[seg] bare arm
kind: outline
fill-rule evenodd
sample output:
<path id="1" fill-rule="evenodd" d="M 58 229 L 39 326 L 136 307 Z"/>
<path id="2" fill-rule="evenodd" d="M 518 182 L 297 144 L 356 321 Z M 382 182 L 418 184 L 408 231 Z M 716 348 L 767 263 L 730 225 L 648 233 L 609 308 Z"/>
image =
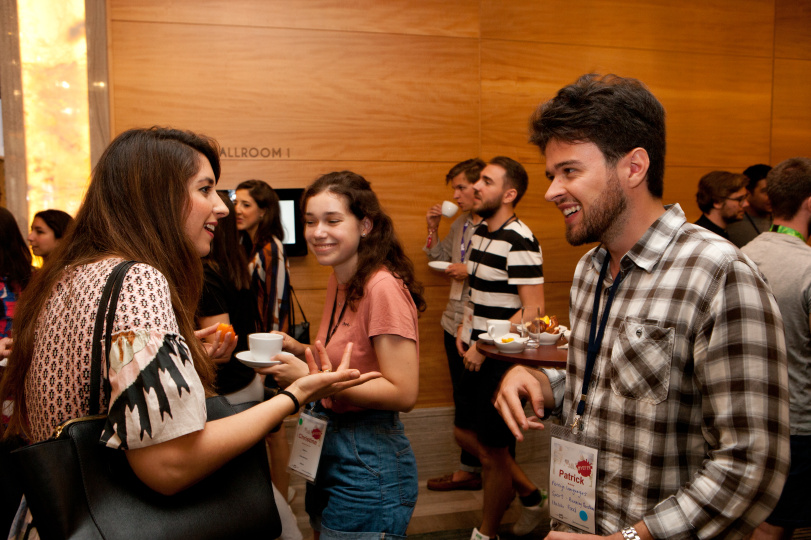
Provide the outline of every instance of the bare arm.
<path id="1" fill-rule="evenodd" d="M 192 485 L 213 472 L 260 440 L 287 416 L 296 412 L 291 399 L 285 395 L 277 396 L 236 415 L 207 423 L 204 429 L 155 445 L 126 451 L 127 458 L 135 474 L 152 489 L 167 495 L 176 493 Z M 379 377 L 380 373 L 372 372 L 361 375 L 357 370 L 348 368 L 351 351 L 351 345 L 345 352 L 337 369 L 330 373 L 321 373 L 309 354 L 308 363 L 311 374 L 291 384 L 287 390 L 296 396 L 300 404 L 325 397 L 339 391 Z"/>
<path id="2" fill-rule="evenodd" d="M 541 315 L 545 315 L 545 304 L 543 284 L 538 284 L 536 285 L 518 285 L 517 287 L 519 296 L 523 306 L 539 306 L 541 309 Z M 510 320 L 515 323 L 521 323 L 521 314 L 520 309 Z"/>
<path id="3" fill-rule="evenodd" d="M 333 408 L 340 410 L 341 405 L 351 405 L 359 407 L 406 412 L 412 409 L 416 403 L 419 385 L 419 361 L 416 342 L 398 335 L 385 334 L 373 337 L 372 340 L 380 367 L 381 377 L 362 387 L 351 388 L 333 396 Z"/>
<path id="4" fill-rule="evenodd" d="M 551 409 L 555 403 L 552 387 L 549 380 L 543 372 L 529 369 L 522 366 L 515 366 L 506 372 L 500 384 L 494 402 L 494 406 L 518 441 L 523 441 L 523 431 L 530 429 L 543 429 L 543 425 L 539 420 L 544 414 L 545 405 L 549 404 Z M 528 399 L 536 415 L 528 419 L 525 414 L 521 399 Z"/>

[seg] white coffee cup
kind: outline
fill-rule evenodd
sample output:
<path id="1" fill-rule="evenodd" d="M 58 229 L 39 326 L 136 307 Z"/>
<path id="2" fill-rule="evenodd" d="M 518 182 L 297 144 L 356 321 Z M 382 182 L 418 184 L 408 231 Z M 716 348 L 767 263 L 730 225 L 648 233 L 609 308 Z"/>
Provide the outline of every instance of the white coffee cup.
<path id="1" fill-rule="evenodd" d="M 270 361 L 272 357 L 278 354 L 282 351 L 283 335 L 279 334 L 265 333 L 256 333 L 248 335 L 249 347 L 252 356 L 254 360 L 263 362 Z"/>
<path id="2" fill-rule="evenodd" d="M 449 218 L 455 215 L 459 208 L 455 203 L 445 200 L 442 204 L 442 213 L 444 216 Z"/>
<path id="3" fill-rule="evenodd" d="M 508 320 L 501 320 L 489 319 L 486 321 L 487 327 L 487 332 L 492 339 L 496 340 L 505 334 L 510 333 L 511 327 L 511 322 Z"/>

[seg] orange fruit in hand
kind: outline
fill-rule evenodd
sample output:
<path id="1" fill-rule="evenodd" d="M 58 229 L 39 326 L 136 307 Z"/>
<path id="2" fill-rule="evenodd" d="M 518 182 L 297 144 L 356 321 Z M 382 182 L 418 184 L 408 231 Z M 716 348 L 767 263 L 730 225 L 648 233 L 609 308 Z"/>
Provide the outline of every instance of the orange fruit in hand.
<path id="1" fill-rule="evenodd" d="M 224 340 L 226 338 L 228 333 L 235 335 L 235 333 L 232 325 L 223 323 L 219 323 L 217 327 L 217 332 L 218 330 L 221 334 L 221 335 Z"/>

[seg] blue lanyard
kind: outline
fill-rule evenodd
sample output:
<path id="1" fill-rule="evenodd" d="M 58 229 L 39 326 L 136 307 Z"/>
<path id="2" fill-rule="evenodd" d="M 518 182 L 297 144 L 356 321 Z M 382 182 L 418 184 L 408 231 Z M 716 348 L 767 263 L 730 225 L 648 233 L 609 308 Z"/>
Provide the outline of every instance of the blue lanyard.
<path id="1" fill-rule="evenodd" d="M 623 276 L 621 269 L 616 277 L 609 291 L 604 310 L 598 326 L 600 298 L 609 265 L 610 255 L 606 253 L 596 288 L 587 353 L 587 359 L 580 399 L 574 421 L 571 425 L 572 429 L 576 429 L 583 413 L 594 366 L 597 357 L 600 351 L 606 325 L 615 294 L 622 280 Z"/>

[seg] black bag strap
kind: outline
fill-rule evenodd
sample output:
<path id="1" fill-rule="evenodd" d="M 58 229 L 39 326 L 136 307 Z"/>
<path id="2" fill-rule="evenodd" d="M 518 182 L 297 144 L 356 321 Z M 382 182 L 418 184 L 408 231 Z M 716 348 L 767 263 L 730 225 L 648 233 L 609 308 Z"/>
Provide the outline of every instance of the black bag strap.
<path id="1" fill-rule="evenodd" d="M 107 357 L 111 342 L 111 334 L 120 291 L 123 285 L 124 278 L 130 267 L 134 265 L 136 261 L 125 261 L 115 266 L 108 278 L 102 293 L 96 315 L 93 337 L 91 357 L 90 406 L 89 415 L 99 415 L 99 409 L 101 378 L 102 334 L 106 324 L 106 331 L 104 331 L 104 345 L 105 357 Z M 109 383 L 105 381 L 105 392 L 109 393 L 108 387 Z"/>
<path id="2" fill-rule="evenodd" d="M 300 312 L 304 323 L 307 323 L 308 321 L 305 314 L 295 293 L 294 289 L 291 284 L 289 288 L 290 289 L 291 297 L 294 301 Z M 290 327 L 292 332 L 292 328 L 295 324 L 294 316 L 295 308 L 291 305 L 290 311 L 291 315 L 290 320 L 291 318 L 291 323 Z"/>

